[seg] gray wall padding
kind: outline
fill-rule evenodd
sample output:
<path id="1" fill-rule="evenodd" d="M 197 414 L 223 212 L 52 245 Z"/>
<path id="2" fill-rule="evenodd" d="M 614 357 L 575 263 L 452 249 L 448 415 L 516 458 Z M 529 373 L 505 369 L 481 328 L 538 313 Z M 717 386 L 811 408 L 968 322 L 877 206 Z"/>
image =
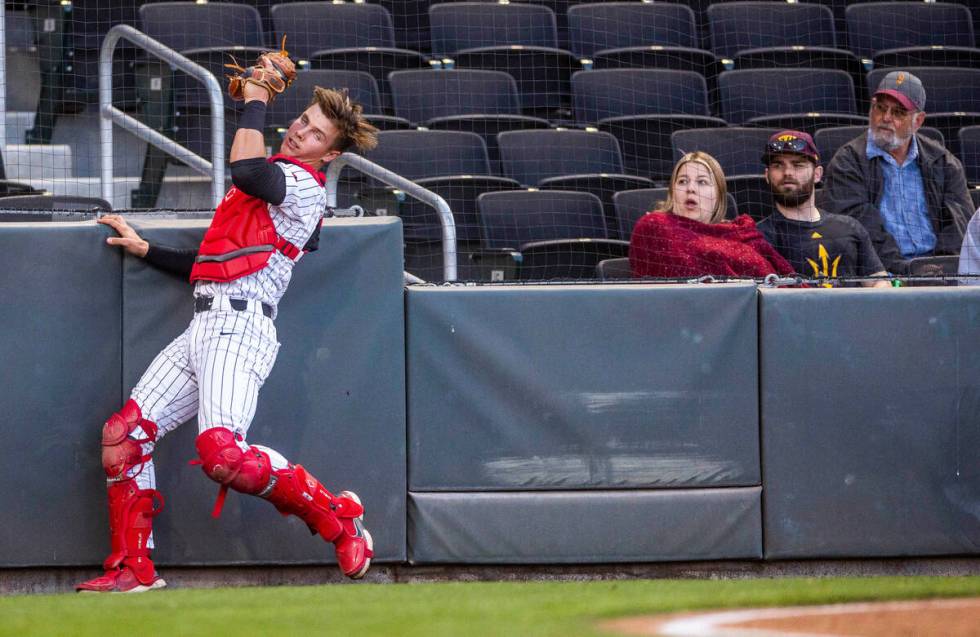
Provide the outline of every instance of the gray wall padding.
<path id="1" fill-rule="evenodd" d="M 53 223 L 0 223 L 0 350 L 4 362 L 0 367 L 0 458 L 0 566 L 101 562 L 108 550 L 108 531 L 92 520 L 105 518 L 105 479 L 100 460 L 99 429 L 108 411 L 118 407 L 121 394 L 121 259 L 117 251 L 106 249 L 103 242 L 108 233 L 91 222 Z"/>
<path id="2" fill-rule="evenodd" d="M 411 288 L 407 291 L 408 345 L 409 481 L 411 491 L 574 489 L 751 486 L 760 483 L 757 400 L 757 305 L 755 285 L 673 286 L 610 285 L 606 286 L 439 287 Z"/>
<path id="3" fill-rule="evenodd" d="M 102 245 L 109 230 L 87 224 L 0 224 L 0 240 L 9 275 L 0 286 L 4 293 L 4 351 L 9 353 L 2 403 L 12 417 L 4 420 L 0 472 L 11 472 L 0 483 L 19 487 L 0 490 L 0 506 L 10 514 L 0 533 L 0 566 L 98 564 L 108 552 L 106 499 L 99 443 L 101 424 L 121 404 L 154 355 L 187 326 L 192 314 L 192 286 Z M 307 468 L 331 490 L 354 489 L 364 501 L 378 561 L 403 561 L 406 557 L 404 314 L 400 221 L 396 219 L 327 220 L 322 233 L 320 251 L 305 256 L 297 266 L 276 321 L 281 347 L 275 367 L 263 388 L 248 441 L 271 446 Z M 195 456 L 196 423 L 191 421 L 161 441 L 155 454 L 158 482 L 167 504 L 155 523 L 156 559 L 162 565 L 191 564 L 334 563 L 332 547 L 311 534 L 298 519 L 284 519 L 266 502 L 231 492 L 219 520 L 209 517 L 218 486 L 186 462 Z M 175 247 L 196 245 L 208 221 L 139 221 L 138 225 L 149 239 Z M 47 262 L 25 261 L 24 255 L 43 255 Z"/>
<path id="4" fill-rule="evenodd" d="M 758 559 L 762 555 L 760 487 L 657 491 L 644 490 L 502 493 L 411 493 L 409 507 L 409 550 L 412 563 L 584 563 L 734 559 Z"/>
<path id="5" fill-rule="evenodd" d="M 331 491 L 356 490 L 366 507 L 365 522 L 374 537 L 377 560 L 405 559 L 405 499 L 404 311 L 400 222 L 396 219 L 328 220 L 322 229 L 320 250 L 301 258 L 275 320 L 281 347 L 275 366 L 261 392 L 248 442 L 267 445 L 308 468 Z M 158 486 L 167 499 L 168 509 L 156 519 L 155 533 L 160 548 L 156 553 L 161 564 L 333 562 L 333 550 L 294 517 L 282 518 L 267 502 L 230 492 L 220 519 L 209 517 L 218 487 L 187 461 L 195 456 L 196 419 L 161 441 L 156 456 Z M 127 260 L 125 330 L 126 335 L 125 386 L 128 392 L 156 353 L 188 325 L 192 313 L 190 285 L 134 259 Z M 196 245 L 208 221 L 175 222 L 140 222 L 148 236 L 170 246 Z M 162 312 L 155 299 L 162 288 L 169 309 Z"/>
<path id="6" fill-rule="evenodd" d="M 924 555 L 980 552 L 980 318 L 980 287 L 889 290 L 762 290 L 761 297 L 760 363 L 762 374 L 761 410 L 767 558 Z"/>

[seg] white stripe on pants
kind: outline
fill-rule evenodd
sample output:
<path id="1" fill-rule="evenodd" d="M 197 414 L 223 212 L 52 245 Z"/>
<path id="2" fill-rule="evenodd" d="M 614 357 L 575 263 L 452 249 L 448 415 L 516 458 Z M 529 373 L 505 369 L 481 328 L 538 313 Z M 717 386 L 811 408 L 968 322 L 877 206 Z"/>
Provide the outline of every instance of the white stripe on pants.
<path id="1" fill-rule="evenodd" d="M 197 414 L 200 432 L 221 425 L 241 435 L 243 450 L 249 447 L 244 441 L 255 413 L 258 393 L 274 364 L 279 349 L 274 322 L 263 315 L 259 304 L 251 301 L 247 310 L 217 309 L 196 313 L 189 327 L 156 356 L 132 392 L 131 397 L 140 407 L 144 418 L 158 425 L 157 441 Z M 155 472 L 151 459 L 136 477 L 140 489 L 155 488 Z M 263 447 L 272 457 L 274 468 L 283 468 L 287 461 L 277 452 Z M 154 444 L 143 444 L 144 454 L 152 453 Z"/>

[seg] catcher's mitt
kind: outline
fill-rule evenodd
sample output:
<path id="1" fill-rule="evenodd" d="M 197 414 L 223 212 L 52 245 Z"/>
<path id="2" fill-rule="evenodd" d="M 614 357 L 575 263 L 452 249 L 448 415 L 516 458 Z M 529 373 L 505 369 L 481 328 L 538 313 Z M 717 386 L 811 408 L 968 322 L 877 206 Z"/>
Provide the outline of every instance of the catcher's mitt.
<path id="1" fill-rule="evenodd" d="M 232 55 L 232 63 L 224 66 L 238 72 L 233 75 L 228 75 L 229 82 L 228 91 L 233 100 L 241 102 L 244 98 L 244 87 L 247 82 L 263 87 L 268 91 L 270 98 L 270 103 L 292 83 L 296 75 L 296 69 L 285 48 L 286 37 L 284 35 L 280 50 L 262 53 L 257 59 L 255 64 L 246 68 L 241 67 Z"/>

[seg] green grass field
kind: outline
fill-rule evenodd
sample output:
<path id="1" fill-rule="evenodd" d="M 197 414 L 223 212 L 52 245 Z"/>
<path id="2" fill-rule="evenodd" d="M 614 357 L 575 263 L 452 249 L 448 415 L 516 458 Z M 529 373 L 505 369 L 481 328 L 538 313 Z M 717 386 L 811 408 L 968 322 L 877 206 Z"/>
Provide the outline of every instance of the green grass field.
<path id="1" fill-rule="evenodd" d="M 709 581 L 705 580 L 635 580 L 575 582 L 378 584 L 196 590 L 160 590 L 141 595 L 83 596 L 77 594 L 0 597 L 0 634 L 20 637 L 37 635 L 96 636 L 205 635 L 209 637 L 237 637 L 256 635 L 437 636 L 483 635 L 579 637 L 603 635 L 596 626 L 598 619 L 692 609 L 830 603 L 847 601 L 980 596 L 980 577 L 891 577 L 881 578 L 773 579 Z"/>

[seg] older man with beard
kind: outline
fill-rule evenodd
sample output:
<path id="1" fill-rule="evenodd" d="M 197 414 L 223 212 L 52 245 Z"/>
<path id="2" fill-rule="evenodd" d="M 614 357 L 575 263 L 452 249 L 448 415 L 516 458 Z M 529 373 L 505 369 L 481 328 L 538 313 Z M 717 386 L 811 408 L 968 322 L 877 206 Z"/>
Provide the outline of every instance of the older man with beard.
<path id="1" fill-rule="evenodd" d="M 818 152 L 809 134 L 803 132 L 788 130 L 777 133 L 771 137 L 762 156 L 766 178 L 771 190 L 777 213 L 759 223 L 757 227 L 782 256 L 792 265 L 798 274 L 818 279 L 833 279 L 860 276 L 883 276 L 887 274 L 873 247 L 868 233 L 860 223 L 852 217 L 823 213 L 816 207 L 814 191 L 823 174 Z M 889 287 L 887 280 L 863 282 L 869 286 Z M 829 287 L 833 284 L 826 280 L 823 285 Z"/>
<path id="2" fill-rule="evenodd" d="M 962 164 L 939 143 L 917 134 L 925 119 L 926 94 L 920 79 L 905 71 L 892 71 L 885 76 L 873 95 L 867 132 L 840 148 L 829 164 L 826 177 L 828 207 L 832 212 L 856 217 L 868 231 L 878 254 L 888 271 L 897 274 L 908 273 L 908 259 L 923 256 L 958 253 L 972 208 Z"/>

